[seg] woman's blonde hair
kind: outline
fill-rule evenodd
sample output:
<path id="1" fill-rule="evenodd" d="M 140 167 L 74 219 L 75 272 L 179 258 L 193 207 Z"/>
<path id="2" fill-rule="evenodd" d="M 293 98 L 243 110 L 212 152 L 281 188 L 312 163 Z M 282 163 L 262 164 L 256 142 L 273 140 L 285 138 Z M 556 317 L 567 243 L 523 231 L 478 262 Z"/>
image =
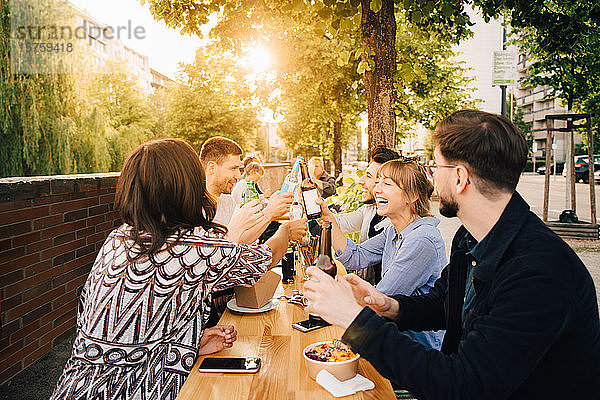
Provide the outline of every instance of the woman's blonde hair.
<path id="1" fill-rule="evenodd" d="M 412 215 L 417 215 L 420 217 L 431 216 L 430 211 L 430 199 L 434 189 L 432 182 L 428 178 L 423 166 L 418 163 L 415 159 L 407 158 L 399 158 L 384 163 L 379 169 L 377 173 L 377 178 L 386 177 L 391 179 L 411 197 L 416 196 L 416 200 L 409 203 L 410 210 Z"/>

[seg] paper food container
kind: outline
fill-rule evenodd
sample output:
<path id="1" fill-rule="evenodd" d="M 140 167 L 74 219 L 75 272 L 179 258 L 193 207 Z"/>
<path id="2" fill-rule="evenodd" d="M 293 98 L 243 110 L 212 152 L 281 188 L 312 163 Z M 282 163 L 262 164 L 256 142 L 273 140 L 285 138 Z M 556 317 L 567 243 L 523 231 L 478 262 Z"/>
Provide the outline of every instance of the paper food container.
<path id="1" fill-rule="evenodd" d="M 278 285 L 281 279 L 280 275 L 272 271 L 268 271 L 252 286 L 239 286 L 234 288 L 237 305 L 241 307 L 254 308 L 258 309 L 265 305 L 273 296 Z"/>

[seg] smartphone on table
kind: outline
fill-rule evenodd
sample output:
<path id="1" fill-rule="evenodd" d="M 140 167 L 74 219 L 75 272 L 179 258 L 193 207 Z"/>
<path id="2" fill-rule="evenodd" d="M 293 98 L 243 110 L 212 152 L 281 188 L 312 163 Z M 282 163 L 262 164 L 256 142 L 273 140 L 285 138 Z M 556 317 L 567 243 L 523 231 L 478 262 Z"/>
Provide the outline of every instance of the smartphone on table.
<path id="1" fill-rule="evenodd" d="M 323 327 L 330 326 L 330 324 L 323 320 L 317 321 L 309 319 L 301 321 L 292 324 L 292 327 L 303 332 L 307 332 L 315 330 Z"/>
<path id="2" fill-rule="evenodd" d="M 206 357 L 201 363 L 199 367 L 199 372 L 205 372 L 212 373 L 210 372 L 227 373 L 256 373 L 260 368 L 260 358 L 256 357 Z"/>

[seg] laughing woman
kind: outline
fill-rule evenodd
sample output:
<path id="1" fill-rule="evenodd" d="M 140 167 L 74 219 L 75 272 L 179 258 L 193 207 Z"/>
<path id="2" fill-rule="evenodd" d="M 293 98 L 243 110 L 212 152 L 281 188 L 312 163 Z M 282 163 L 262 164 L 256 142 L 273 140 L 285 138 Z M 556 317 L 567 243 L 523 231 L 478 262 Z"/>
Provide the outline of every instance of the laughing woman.
<path id="1" fill-rule="evenodd" d="M 378 169 L 377 182 L 374 191 L 378 215 L 389 217 L 392 224 L 378 235 L 360 244 L 356 244 L 344 236 L 328 208 L 322 203 L 322 219 L 332 223 L 332 240 L 337 259 L 347 268 L 360 269 L 381 262 L 382 266 L 381 281 L 375 286 L 379 291 L 389 296 L 397 294 L 418 295 L 428 293 L 446 264 L 446 256 L 444 243 L 437 227 L 439 220 L 429 214 L 429 205 L 433 187 L 422 167 L 415 161 L 408 159 L 399 159 L 386 162 Z M 443 339 L 444 331 L 417 332 L 407 331 L 406 334 L 430 348 L 439 349 Z"/>
<path id="2" fill-rule="evenodd" d="M 237 337 L 233 326 L 221 326 L 205 329 L 210 309 L 212 292 L 243 284 L 253 284 L 272 263 L 271 251 L 267 247 L 235 244 L 223 237 L 227 229 L 213 222 L 216 204 L 206 189 L 205 174 L 197 153 L 186 142 L 176 139 L 162 139 L 145 143 L 134 150 L 125 162 L 117 184 L 115 206 L 125 223 L 111 232 L 99 252 L 82 292 L 77 320 L 77 332 L 72 352 L 51 399 L 175 399 L 198 356 L 230 347 Z"/>

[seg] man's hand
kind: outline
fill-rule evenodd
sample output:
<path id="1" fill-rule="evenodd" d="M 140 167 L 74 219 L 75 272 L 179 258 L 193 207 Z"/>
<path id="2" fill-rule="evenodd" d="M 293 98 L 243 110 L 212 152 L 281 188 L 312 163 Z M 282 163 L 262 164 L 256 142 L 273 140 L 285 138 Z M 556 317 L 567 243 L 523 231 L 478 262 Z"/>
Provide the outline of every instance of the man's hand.
<path id="1" fill-rule="evenodd" d="M 335 280 L 317 267 L 308 267 L 306 272 L 310 278 L 304 285 L 304 295 L 310 301 L 310 305 L 305 308 L 306 312 L 317 314 L 330 323 L 345 328 L 349 326 L 363 308 L 355 299 L 350 284 L 339 276 Z"/>
<path id="2" fill-rule="evenodd" d="M 230 348 L 237 339 L 237 332 L 233 325 L 219 325 L 214 327 L 205 329 L 201 338 L 198 353 L 200 355 L 215 353 L 225 348 Z"/>
<path id="3" fill-rule="evenodd" d="M 354 274 L 349 274 L 341 277 L 345 282 L 349 283 L 355 300 L 362 307 L 368 306 L 379 315 L 392 319 L 397 316 L 399 309 L 399 305 L 397 301 L 380 292 L 370 284 Z"/>
<path id="4" fill-rule="evenodd" d="M 288 222 L 289 232 L 289 241 L 293 243 L 300 243 L 307 232 L 308 228 L 306 225 L 307 219 L 306 217 L 293 221 Z"/>
<path id="5" fill-rule="evenodd" d="M 287 213 L 288 213 L 293 200 L 294 195 L 293 192 L 279 193 L 277 190 L 270 198 L 268 204 L 263 210 L 263 214 L 271 221 L 281 217 Z"/>
<path id="6" fill-rule="evenodd" d="M 226 236 L 231 242 L 242 243 L 241 238 L 243 233 L 251 229 L 260 223 L 265 217 L 261 211 L 262 207 L 257 199 L 252 201 L 235 210 L 228 226 L 228 232 Z"/>
<path id="7" fill-rule="evenodd" d="M 316 202 L 321 208 L 321 216 L 320 220 L 324 222 L 335 223 L 335 219 L 334 215 L 328 207 L 324 200 L 320 198 L 319 197 L 316 201 Z"/>

